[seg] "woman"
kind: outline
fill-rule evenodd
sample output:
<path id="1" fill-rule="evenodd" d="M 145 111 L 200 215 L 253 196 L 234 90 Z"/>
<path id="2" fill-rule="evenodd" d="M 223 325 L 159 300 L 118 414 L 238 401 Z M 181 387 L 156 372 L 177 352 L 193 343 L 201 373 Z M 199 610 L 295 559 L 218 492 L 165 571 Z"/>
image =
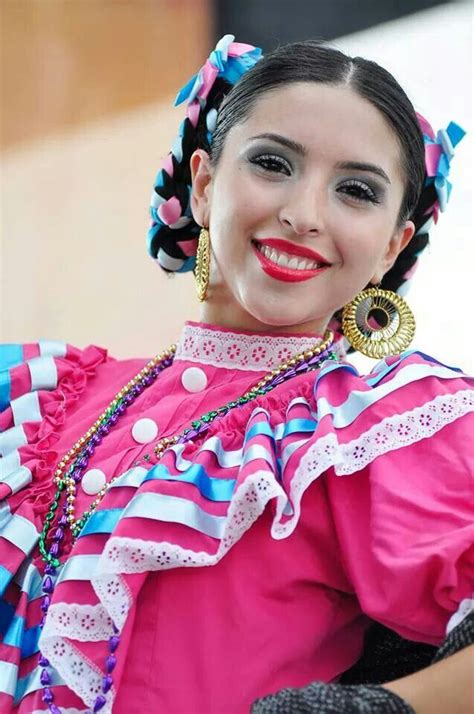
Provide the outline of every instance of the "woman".
<path id="1" fill-rule="evenodd" d="M 359 660 L 369 626 L 374 620 L 401 638 L 436 648 L 466 613 L 472 585 L 472 525 L 466 445 L 473 400 L 468 377 L 415 351 L 384 359 L 367 378 L 343 361 L 343 330 L 352 344 L 373 355 L 397 354 L 407 346 L 414 330 L 410 311 L 394 292 L 405 284 L 449 194 L 448 163 L 463 131 L 453 123 L 436 137 L 392 77 L 376 64 L 308 42 L 290 45 L 260 60 L 260 51 L 226 36 L 177 99 L 188 102 L 186 119 L 153 191 L 148 251 L 168 273 L 195 270 L 202 322 L 185 324 L 179 343 L 144 366 L 141 360 L 116 361 L 96 346 L 80 350 L 54 342 L 7 348 L 10 367 L 5 383 L 11 401 L 2 415 L 4 461 L 2 567 L 4 590 L 1 707 L 18 712 L 147 712 L 201 714 L 250 711 L 253 702 L 287 687 L 297 688 L 255 703 L 255 711 L 287 711 L 289 703 L 308 711 L 424 711 L 417 674 L 375 688 L 333 684 Z M 425 671 L 446 683 L 437 701 L 454 701 L 449 671 L 440 663 Z M 461 651 L 451 659 L 463 683 L 467 658 Z"/>

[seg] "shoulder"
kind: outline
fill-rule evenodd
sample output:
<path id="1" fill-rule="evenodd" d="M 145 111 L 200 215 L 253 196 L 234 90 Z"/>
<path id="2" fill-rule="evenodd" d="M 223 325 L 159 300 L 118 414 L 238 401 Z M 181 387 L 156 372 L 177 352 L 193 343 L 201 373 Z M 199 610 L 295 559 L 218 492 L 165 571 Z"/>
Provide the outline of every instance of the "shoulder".
<path id="1" fill-rule="evenodd" d="M 431 405 L 439 415 L 441 420 L 450 421 L 474 409 L 474 379 L 463 373 L 459 368 L 446 365 L 432 357 L 418 351 L 408 351 L 398 356 L 388 358 L 378 363 L 368 375 L 360 375 L 355 367 L 347 363 L 332 364 L 322 369 L 315 380 L 314 395 L 319 417 L 329 416 L 334 420 L 334 424 L 340 428 L 358 421 L 362 424 L 369 415 L 368 422 L 406 413 Z"/>

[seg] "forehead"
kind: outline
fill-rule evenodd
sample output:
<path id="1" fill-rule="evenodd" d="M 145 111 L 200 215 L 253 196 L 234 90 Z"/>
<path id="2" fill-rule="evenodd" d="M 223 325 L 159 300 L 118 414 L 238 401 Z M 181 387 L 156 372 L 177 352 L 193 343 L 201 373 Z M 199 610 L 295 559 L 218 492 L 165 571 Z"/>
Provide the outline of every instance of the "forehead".
<path id="1" fill-rule="evenodd" d="M 244 122 L 234 127 L 229 134 L 236 143 L 247 142 L 252 136 L 262 133 L 279 133 L 306 146 L 308 154 L 335 160 L 369 161 L 380 164 L 389 175 L 400 174 L 400 145 L 395 133 L 379 110 L 349 87 L 307 82 L 288 85 L 268 91 L 255 103 L 249 116 Z"/>

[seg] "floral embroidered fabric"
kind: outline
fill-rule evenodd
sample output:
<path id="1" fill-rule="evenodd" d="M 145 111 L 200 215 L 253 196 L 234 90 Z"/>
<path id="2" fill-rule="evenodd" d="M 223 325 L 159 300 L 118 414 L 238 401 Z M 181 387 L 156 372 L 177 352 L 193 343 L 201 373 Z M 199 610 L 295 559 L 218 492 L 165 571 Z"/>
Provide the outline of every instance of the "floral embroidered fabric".
<path id="1" fill-rule="evenodd" d="M 0 650 L 0 709 L 22 714 L 44 709 L 37 666 L 39 646 L 52 665 L 55 700 L 62 711 L 87 709 L 99 692 L 109 636 L 115 623 L 121 638 L 112 688 L 102 711 L 132 714 L 149 711 L 241 714 L 257 699 L 285 687 L 300 687 L 314 680 L 333 681 L 359 659 L 365 628 L 373 618 L 406 638 L 435 645 L 441 642 L 450 619 L 468 597 L 474 571 L 472 544 L 471 476 L 462 444 L 469 443 L 474 409 L 472 379 L 416 352 L 381 362 L 369 376 L 360 376 L 350 364 L 325 363 L 319 371 L 299 376 L 214 423 L 203 441 L 176 446 L 145 468 L 133 465 L 150 446 L 133 441 L 133 426 L 139 418 L 153 418 L 162 437 L 180 431 L 190 420 L 244 392 L 263 374 L 239 359 L 234 345 L 258 355 L 263 338 L 193 323 L 185 327 L 174 364 L 139 398 L 95 452 L 90 465 L 116 480 L 72 548 L 68 547 L 41 638 L 39 634 L 41 579 L 36 543 L 53 489 L 51 477 L 56 463 L 126 381 L 144 365 L 140 360 L 115 361 L 96 347 L 81 352 L 63 345 L 43 358 L 32 344 L 10 353 L 10 404 L 1 414 L 3 466 L 0 489 L 5 498 L 0 507 L 0 583 L 4 598 Z M 207 386 L 193 395 L 182 387 L 182 371 L 197 363 L 206 374 Z M 308 336 L 271 336 L 265 360 L 291 344 L 300 352 Z M 217 367 L 208 345 L 210 332 L 228 356 Z M 85 509 L 93 497 L 78 491 L 78 509 Z"/>

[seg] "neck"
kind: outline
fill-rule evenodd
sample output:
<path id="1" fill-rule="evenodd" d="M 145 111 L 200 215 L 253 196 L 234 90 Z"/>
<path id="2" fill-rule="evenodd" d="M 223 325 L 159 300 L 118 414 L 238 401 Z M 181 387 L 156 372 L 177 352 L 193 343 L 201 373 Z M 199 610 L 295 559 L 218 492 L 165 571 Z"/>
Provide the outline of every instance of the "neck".
<path id="1" fill-rule="evenodd" d="M 258 319 L 245 310 L 234 302 L 216 305 L 214 301 L 208 300 L 201 304 L 199 318 L 201 322 L 220 326 L 232 330 L 243 330 L 251 332 L 257 332 L 285 334 L 312 334 L 323 335 L 328 326 L 329 318 L 309 320 L 297 323 L 285 324 L 277 320 L 270 322 Z"/>

